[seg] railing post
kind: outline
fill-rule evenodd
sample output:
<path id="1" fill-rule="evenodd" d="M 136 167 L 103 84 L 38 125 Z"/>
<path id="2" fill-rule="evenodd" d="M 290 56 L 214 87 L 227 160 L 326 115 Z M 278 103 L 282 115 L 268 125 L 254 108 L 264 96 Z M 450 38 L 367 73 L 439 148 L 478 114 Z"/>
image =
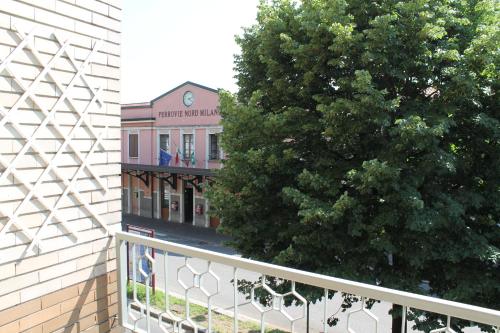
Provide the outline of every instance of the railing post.
<path id="1" fill-rule="evenodd" d="M 309 314 L 310 308 L 310 303 L 308 300 L 306 304 L 307 309 L 306 326 L 306 333 L 309 333 L 310 323 L 310 312 Z M 292 331 L 293 333 L 293 328 Z"/>
<path id="2" fill-rule="evenodd" d="M 328 299 L 329 291 L 330 290 L 326 289 L 324 291 L 324 299 L 323 318 L 323 333 L 327 333 L 327 328 L 328 330 L 327 323 L 327 317 Z"/>
<path id="3" fill-rule="evenodd" d="M 234 333 L 238 333 L 238 289 L 237 270 L 238 270 L 235 266 L 233 269 L 233 283 L 234 287 L 233 291 L 234 311 L 234 326 L 233 324 L 234 329 Z"/>
<path id="4" fill-rule="evenodd" d="M 126 316 L 128 312 L 127 309 L 127 268 L 128 264 L 126 259 L 127 257 L 127 246 L 126 241 L 122 240 L 117 237 L 116 240 L 116 255 L 117 265 L 118 295 L 119 309 L 122 311 L 119 311 L 119 322 L 122 327 L 124 327 L 127 320 Z"/>
<path id="5" fill-rule="evenodd" d="M 211 302 L 212 296 L 208 296 L 207 304 L 208 318 L 208 327 L 207 329 L 208 333 L 212 333 L 212 300 Z M 207 271 L 210 272 L 211 270 L 211 263 L 212 262 L 208 261 L 208 266 Z M 200 277 L 200 287 L 202 283 Z"/>
<path id="6" fill-rule="evenodd" d="M 402 333 L 406 333 L 406 329 L 407 327 L 406 322 L 407 308 L 406 306 L 402 306 L 402 327 L 401 331 Z"/>
<path id="7" fill-rule="evenodd" d="M 137 267 L 136 250 L 137 246 L 134 242 L 131 246 L 132 256 L 132 278 L 133 296 L 133 300 L 134 302 L 138 302 L 137 291 Z M 141 317 L 142 315 L 142 310 L 141 308 Z"/>
<path id="8" fill-rule="evenodd" d="M 148 272 L 148 276 L 146 277 L 145 278 L 146 301 L 146 314 L 147 332 L 150 333 L 151 331 L 151 321 L 150 302 L 151 304 L 150 295 L 150 287 L 151 272 Z M 146 247 L 145 251 L 147 252 L 148 250 Z M 143 258 L 141 261 L 141 266 L 142 264 L 142 260 L 144 260 Z"/>
<path id="9" fill-rule="evenodd" d="M 168 252 L 164 250 L 164 298 L 165 308 L 165 312 L 168 312 L 170 309 L 169 290 L 168 285 Z"/>
<path id="10" fill-rule="evenodd" d="M 265 333 L 265 316 L 266 312 L 261 312 L 261 333 Z M 266 285 L 266 275 L 263 274 L 261 278 L 262 287 Z"/>

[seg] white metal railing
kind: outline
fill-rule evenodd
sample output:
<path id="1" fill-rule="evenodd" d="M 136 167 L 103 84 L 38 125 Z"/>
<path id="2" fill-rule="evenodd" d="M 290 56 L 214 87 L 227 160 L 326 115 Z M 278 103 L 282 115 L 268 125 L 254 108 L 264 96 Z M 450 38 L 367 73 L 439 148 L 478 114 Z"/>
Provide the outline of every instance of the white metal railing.
<path id="1" fill-rule="evenodd" d="M 317 305 L 313 310 L 316 317 L 320 312 L 321 319 L 320 328 L 310 332 L 334 332 L 326 321 L 333 311 L 327 296 L 330 290 L 358 296 L 360 305 L 353 305 L 346 313 L 346 328 L 349 333 L 366 332 L 367 328 L 360 328 L 357 332 L 352 322 L 361 315 L 375 323 L 369 327 L 375 332 L 384 332 L 383 327 L 390 331 L 380 320 L 380 315 L 376 315 L 366 303 L 369 299 L 403 306 L 402 332 L 412 332 L 411 325 L 406 319 L 406 315 L 410 309 L 423 311 L 443 315 L 443 327 L 432 330 L 431 333 L 443 332 L 452 333 L 451 320 L 461 319 L 490 326 L 492 331 L 499 333 L 500 321 L 500 311 L 371 285 L 298 270 L 196 248 L 124 232 L 116 232 L 116 245 L 118 265 L 119 311 L 121 326 L 139 332 L 185 332 L 187 328 L 195 332 L 199 331 L 214 332 L 213 325 L 214 299 L 220 295 L 223 303 L 229 297 L 232 304 L 224 308 L 230 309 L 229 316 L 233 318 L 231 332 L 238 332 L 239 319 L 253 317 L 247 314 L 243 317 L 240 312 L 243 306 L 252 307 L 257 314 L 253 316 L 260 323 L 261 332 L 265 332 L 266 321 L 273 311 L 281 314 L 290 323 L 286 331 L 306 331 L 297 329 L 297 324 L 306 320 L 306 301 L 295 288 L 296 283 L 322 288 L 324 294 L 320 310 Z M 159 288 L 163 288 L 165 296 L 163 309 L 152 310 L 150 288 L 145 288 L 146 296 L 144 302 L 137 298 L 137 281 L 140 276 L 148 286 L 154 273 L 157 278 Z M 190 316 L 190 307 L 203 301 L 207 311 L 208 322 L 205 328 L 200 325 Z M 171 289 L 175 283 L 179 286 L 177 292 L 185 302 L 185 312 L 181 315 L 171 312 L 170 295 L 176 291 Z M 248 277 L 249 271 L 259 278 L 246 297 L 249 301 L 242 303 L 242 292 L 240 282 Z M 278 293 L 267 282 L 270 277 L 289 281 L 291 288 L 288 293 Z M 260 304 L 255 293 L 258 288 L 266 291 L 270 305 L 266 307 Z M 137 255 L 137 246 L 159 250 L 163 255 L 152 258 L 146 250 L 144 255 Z M 295 299 L 294 314 L 289 313 L 284 303 L 286 297 Z M 130 283 L 133 290 L 131 300 L 127 296 L 127 289 L 129 264 L 132 264 Z M 206 263 L 203 269 L 195 268 L 194 260 L 202 261 Z M 141 268 L 146 260 L 151 269 L 147 272 Z M 132 249 L 130 263 L 127 258 L 127 246 Z M 208 280 L 212 280 L 212 291 L 206 285 Z M 194 295 L 196 289 L 205 301 Z M 190 274 L 188 279 L 180 273 L 184 271 Z M 172 256 L 175 256 L 176 263 L 172 265 Z M 222 273 L 215 272 L 216 267 L 220 269 Z"/>

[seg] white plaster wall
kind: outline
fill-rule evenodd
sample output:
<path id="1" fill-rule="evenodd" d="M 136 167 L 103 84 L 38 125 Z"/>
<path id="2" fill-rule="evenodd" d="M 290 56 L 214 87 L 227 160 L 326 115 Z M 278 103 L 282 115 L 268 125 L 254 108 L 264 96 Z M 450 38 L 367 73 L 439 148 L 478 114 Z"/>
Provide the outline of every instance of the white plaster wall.
<path id="1" fill-rule="evenodd" d="M 115 269 L 113 231 L 120 229 L 121 213 L 120 148 L 120 36 L 121 0 L 0 0 L 0 111 L 0 154 L 0 158 L 5 164 L 0 163 L 0 310 L 4 309 Z M 55 61 L 50 72 L 54 78 L 45 75 L 33 90 L 33 97 L 28 97 L 12 73 L 18 76 L 25 88 L 29 87 L 66 41 L 70 41 L 67 50 L 78 69 L 100 40 L 102 44 L 85 68 L 86 81 L 81 78 L 75 80 L 75 86 L 68 90 L 66 101 L 55 104 L 77 72 L 66 53 Z M 23 39 L 19 32 L 35 34 L 28 41 L 37 52 L 42 65 L 35 58 L 29 45 L 15 56 L 11 56 Z M 81 117 L 75 109 L 83 113 L 88 104 L 92 105 L 84 119 L 89 126 L 81 126 L 71 132 Z M 88 165 L 79 172 L 72 191 L 66 194 L 65 189 L 83 163 L 82 158 Z M 44 124 L 45 117 L 41 108 L 50 113 L 56 104 L 54 119 L 58 129 L 50 122 Z M 32 146 L 23 154 L 22 148 L 35 132 L 37 149 Z M 100 96 L 102 103 L 91 103 L 97 87 L 102 89 Z M 95 133 L 102 138 L 102 145 L 98 144 L 93 152 L 88 154 L 97 140 Z M 40 238 L 39 246 L 29 246 L 33 241 L 29 235 Z M 31 191 L 35 194 L 19 209 L 20 204 Z M 48 166 L 57 169 L 58 175 L 51 170 L 40 178 Z M 54 158 L 66 139 L 71 142 Z M 53 210 L 57 215 L 45 222 Z M 14 160 L 15 170 L 8 169 Z M 10 118 L 3 120 L 7 112 Z M 56 81 L 63 89 L 57 88 Z"/>

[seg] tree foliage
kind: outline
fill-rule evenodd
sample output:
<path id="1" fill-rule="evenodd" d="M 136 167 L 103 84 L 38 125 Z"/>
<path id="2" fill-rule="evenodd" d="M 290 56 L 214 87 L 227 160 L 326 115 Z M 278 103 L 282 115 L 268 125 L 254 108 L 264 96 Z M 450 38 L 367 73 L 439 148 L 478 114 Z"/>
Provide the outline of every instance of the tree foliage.
<path id="1" fill-rule="evenodd" d="M 235 246 L 244 256 L 329 275 L 500 309 L 500 113 L 498 93 L 500 56 L 499 2 L 493 0 L 306 0 L 295 3 L 290 1 L 261 2 L 256 25 L 245 29 L 237 40 L 243 52 L 235 59 L 239 89 L 238 95 L 223 93 L 221 99 L 224 131 L 222 139 L 224 148 L 229 157 L 209 193 L 214 213 L 223 218 L 222 231 L 233 236 Z M 420 288 L 424 280 L 429 288 Z"/>

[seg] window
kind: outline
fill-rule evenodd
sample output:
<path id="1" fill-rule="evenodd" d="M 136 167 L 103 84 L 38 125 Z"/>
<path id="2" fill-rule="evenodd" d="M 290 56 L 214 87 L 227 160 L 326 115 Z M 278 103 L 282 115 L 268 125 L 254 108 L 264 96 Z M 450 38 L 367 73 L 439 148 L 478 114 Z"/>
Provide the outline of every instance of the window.
<path id="1" fill-rule="evenodd" d="M 217 160 L 220 158 L 219 149 L 219 135 L 217 134 L 210 134 L 209 137 L 209 159 L 212 160 Z"/>
<path id="2" fill-rule="evenodd" d="M 194 151 L 194 147 L 193 136 L 192 134 L 184 134 L 183 139 L 183 158 L 185 159 L 189 159 Z"/>
<path id="3" fill-rule="evenodd" d="M 169 135 L 167 134 L 160 134 L 159 137 L 159 148 L 167 152 L 169 152 Z"/>
<path id="4" fill-rule="evenodd" d="M 138 134 L 129 134 L 129 157 L 132 158 L 138 158 Z"/>

